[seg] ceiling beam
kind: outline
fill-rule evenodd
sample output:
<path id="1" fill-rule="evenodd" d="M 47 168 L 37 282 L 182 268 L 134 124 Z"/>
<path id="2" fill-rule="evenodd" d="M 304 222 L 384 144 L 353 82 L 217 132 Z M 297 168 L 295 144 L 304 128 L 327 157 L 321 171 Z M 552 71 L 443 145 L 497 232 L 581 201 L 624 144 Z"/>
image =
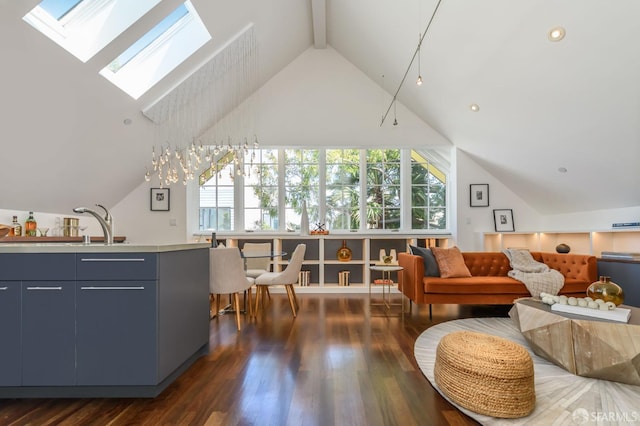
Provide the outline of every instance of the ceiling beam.
<path id="1" fill-rule="evenodd" d="M 313 24 L 314 46 L 317 49 L 322 49 L 326 48 L 326 0 L 312 0 L 312 20 Z"/>

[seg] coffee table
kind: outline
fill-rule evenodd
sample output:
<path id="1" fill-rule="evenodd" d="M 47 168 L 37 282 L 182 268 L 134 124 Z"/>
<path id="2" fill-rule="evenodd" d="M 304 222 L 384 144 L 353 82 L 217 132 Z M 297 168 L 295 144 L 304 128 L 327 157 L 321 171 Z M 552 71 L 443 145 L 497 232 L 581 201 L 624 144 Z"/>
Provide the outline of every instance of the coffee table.
<path id="1" fill-rule="evenodd" d="M 622 306 L 631 310 L 631 317 L 628 323 L 622 323 L 577 315 L 552 311 L 548 305 L 533 299 L 521 299 L 516 301 L 509 315 L 531 347 L 534 353 L 552 362 L 576 375 L 636 385 L 640 385 L 640 365 L 637 361 L 640 356 L 640 308 Z"/>

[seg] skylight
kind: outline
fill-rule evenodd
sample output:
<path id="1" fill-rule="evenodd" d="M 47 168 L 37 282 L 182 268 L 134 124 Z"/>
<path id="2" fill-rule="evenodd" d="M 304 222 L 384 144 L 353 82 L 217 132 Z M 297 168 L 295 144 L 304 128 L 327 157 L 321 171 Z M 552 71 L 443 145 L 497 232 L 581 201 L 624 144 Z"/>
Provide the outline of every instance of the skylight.
<path id="1" fill-rule="evenodd" d="M 44 0 L 22 18 L 28 23 L 82 61 L 86 62 L 135 22 L 161 1 L 158 0 Z"/>
<path id="2" fill-rule="evenodd" d="M 191 3 L 187 1 L 175 10 L 104 68 L 99 73 L 135 99 L 136 99 L 164 77 L 208 41 L 212 38 Z"/>

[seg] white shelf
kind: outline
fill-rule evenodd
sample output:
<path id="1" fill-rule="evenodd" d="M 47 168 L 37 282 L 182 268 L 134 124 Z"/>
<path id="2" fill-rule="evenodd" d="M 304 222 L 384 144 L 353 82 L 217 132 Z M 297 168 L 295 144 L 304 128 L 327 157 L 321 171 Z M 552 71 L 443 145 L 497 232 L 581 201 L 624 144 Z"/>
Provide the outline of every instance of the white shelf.
<path id="1" fill-rule="evenodd" d="M 569 245 L 571 253 L 582 254 L 591 254 L 599 257 L 603 251 L 625 251 L 636 252 L 640 251 L 640 229 L 635 228 L 631 229 L 616 229 L 593 231 L 551 231 L 517 232 L 501 233 L 491 232 L 483 234 L 485 251 L 500 251 L 507 248 L 527 248 L 533 251 L 554 252 L 557 245 L 563 243 Z"/>
<path id="2" fill-rule="evenodd" d="M 448 247 L 450 235 L 417 235 L 410 235 L 389 233 L 364 236 L 356 233 L 302 236 L 289 234 L 274 235 L 252 234 L 225 236 L 227 246 L 241 247 L 246 242 L 271 242 L 275 251 L 284 251 L 289 253 L 288 258 L 297 244 L 305 243 L 307 247 L 302 269 L 311 271 L 311 281 L 308 286 L 297 286 L 295 291 L 314 293 L 367 293 L 370 286 L 372 292 L 376 293 L 379 286 L 371 285 L 373 277 L 369 267 L 379 261 L 379 252 L 382 247 L 389 253 L 390 249 L 396 249 L 397 253 L 408 251 L 408 245 L 419 245 Z M 337 260 L 336 253 L 342 245 L 342 240 L 346 240 L 348 246 L 352 251 L 353 259 L 347 262 Z M 342 270 L 350 271 L 351 282 L 349 286 L 339 286 L 337 273 Z M 288 261 L 279 259 L 273 263 L 275 270 L 282 270 L 287 265 Z"/>

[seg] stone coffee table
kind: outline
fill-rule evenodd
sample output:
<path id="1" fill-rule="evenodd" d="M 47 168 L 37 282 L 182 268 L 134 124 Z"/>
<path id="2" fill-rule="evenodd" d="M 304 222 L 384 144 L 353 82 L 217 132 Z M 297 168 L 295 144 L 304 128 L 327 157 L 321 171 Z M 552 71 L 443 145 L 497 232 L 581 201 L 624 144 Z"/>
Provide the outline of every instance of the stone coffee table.
<path id="1" fill-rule="evenodd" d="M 532 349 L 534 353 L 579 376 L 601 379 L 640 386 L 640 308 L 623 306 L 632 312 L 628 323 L 616 322 L 560 312 L 551 311 L 550 306 L 532 299 L 519 299 L 508 313 Z"/>

